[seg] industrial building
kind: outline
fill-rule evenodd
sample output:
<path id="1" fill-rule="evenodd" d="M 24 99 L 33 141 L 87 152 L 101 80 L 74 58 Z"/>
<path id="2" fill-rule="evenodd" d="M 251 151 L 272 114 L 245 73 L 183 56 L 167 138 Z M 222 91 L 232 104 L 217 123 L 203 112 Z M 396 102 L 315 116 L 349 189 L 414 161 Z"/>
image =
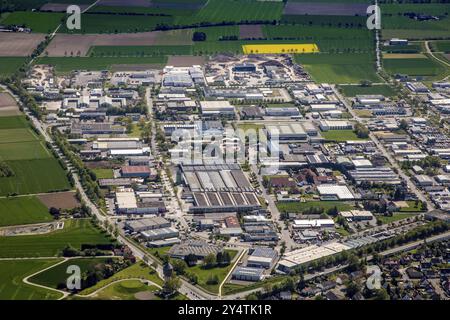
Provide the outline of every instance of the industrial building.
<path id="1" fill-rule="evenodd" d="M 156 178 L 157 173 L 156 170 L 147 166 L 123 166 L 120 171 L 121 171 L 121 176 L 125 178 L 130 178 L 134 177 L 143 178 L 152 178 L 152 179 Z"/>
<path id="2" fill-rule="evenodd" d="M 303 248 L 292 251 L 285 254 L 282 259 L 279 263 L 277 268 L 281 271 L 288 272 L 303 264 L 322 258 L 333 255 L 342 251 L 350 249 L 350 247 L 346 245 L 336 242 L 332 242 L 318 246 L 319 245 L 313 245 Z"/>
<path id="3" fill-rule="evenodd" d="M 308 135 L 306 131 L 300 123 L 294 122 L 292 123 L 285 123 L 277 125 L 266 125 L 267 135 L 269 140 L 278 138 L 280 142 L 287 141 L 285 142 L 301 141 L 305 141 L 308 139 Z"/>
<path id="4" fill-rule="evenodd" d="M 250 254 L 248 257 L 247 262 L 247 266 L 250 267 L 264 268 L 269 269 L 272 267 L 276 260 L 278 256 L 278 254 L 274 249 L 270 248 L 260 247 L 255 247 L 257 248 L 250 249 Z"/>
<path id="5" fill-rule="evenodd" d="M 355 198 L 353 194 L 350 190 L 346 185 L 323 184 L 316 187 L 320 195 L 322 200 L 351 200 Z"/>
<path id="6" fill-rule="evenodd" d="M 357 183 L 367 182 L 374 183 L 379 183 L 394 184 L 396 185 L 401 183 L 401 181 L 396 173 L 389 167 L 383 166 L 384 167 L 362 168 L 358 168 L 355 170 L 350 170 L 349 173 L 350 177 Z"/>
<path id="7" fill-rule="evenodd" d="M 155 229 L 144 231 L 140 233 L 143 238 L 145 238 L 145 240 L 150 241 L 160 240 L 178 237 L 179 233 L 179 232 L 176 228 L 170 227 L 169 228 L 165 228 Z"/>
<path id="8" fill-rule="evenodd" d="M 189 240 L 182 243 L 174 245 L 168 252 L 169 256 L 173 258 L 177 258 L 182 259 L 189 255 L 193 255 L 199 259 L 203 259 L 210 254 L 218 255 L 216 254 L 223 251 L 223 249 L 221 246 L 215 245 L 210 244 L 204 241 L 194 240 Z"/>
<path id="9" fill-rule="evenodd" d="M 322 131 L 337 130 L 349 130 L 353 129 L 353 125 L 349 122 L 345 120 L 323 120 L 319 123 L 320 128 Z"/>
<path id="10" fill-rule="evenodd" d="M 93 135 L 100 134 L 125 134 L 126 128 L 122 126 L 118 125 L 114 125 L 111 123 L 93 123 L 83 122 L 81 123 L 73 122 L 71 126 L 71 134 L 78 134 L 82 135 L 87 134 Z"/>
<path id="11" fill-rule="evenodd" d="M 352 210 L 348 211 L 342 211 L 339 213 L 341 216 L 345 218 L 349 221 L 364 221 L 371 220 L 375 217 L 373 215 L 370 211 L 364 210 Z"/>
<path id="12" fill-rule="evenodd" d="M 235 106 L 231 105 L 229 101 L 223 100 L 221 101 L 200 101 L 200 108 L 202 116 L 214 118 L 223 117 L 223 116 L 228 117 L 234 117 L 235 115 Z"/>
<path id="13" fill-rule="evenodd" d="M 237 267 L 236 267 L 232 274 L 232 279 L 236 280 L 245 281 L 250 281 L 255 282 L 263 280 L 264 276 L 264 272 L 263 269 L 259 268 L 255 268 L 239 266 Z"/>
<path id="14" fill-rule="evenodd" d="M 268 116 L 280 117 L 284 117 L 299 116 L 300 114 L 299 109 L 296 107 L 269 107 L 265 109 L 265 114 Z"/>
<path id="15" fill-rule="evenodd" d="M 232 72 L 256 72 L 256 67 L 254 64 L 248 63 L 242 63 L 244 64 L 239 64 L 234 66 L 232 70 L 234 71 Z"/>
<path id="16" fill-rule="evenodd" d="M 125 228 L 133 232 L 140 232 L 150 230 L 163 228 L 167 228 L 171 226 L 171 223 L 164 218 L 162 217 L 152 217 L 148 218 L 135 220 L 126 221 L 125 224 Z"/>
<path id="17" fill-rule="evenodd" d="M 331 219 L 302 219 L 300 220 L 294 220 L 293 227 L 295 229 L 316 228 L 334 228 L 335 225 L 333 220 Z"/>

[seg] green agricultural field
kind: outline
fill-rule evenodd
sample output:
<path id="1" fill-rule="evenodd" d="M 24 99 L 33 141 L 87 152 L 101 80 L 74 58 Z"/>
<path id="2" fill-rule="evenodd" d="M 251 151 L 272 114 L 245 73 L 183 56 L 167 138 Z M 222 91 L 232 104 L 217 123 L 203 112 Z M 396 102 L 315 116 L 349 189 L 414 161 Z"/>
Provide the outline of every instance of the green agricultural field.
<path id="1" fill-rule="evenodd" d="M 157 15 L 180 16 L 187 16 L 195 14 L 197 10 L 189 9 L 184 9 L 161 7 L 147 7 L 125 6 L 110 6 L 96 5 L 87 12 L 92 13 L 110 13 L 114 14 L 121 13 L 119 14 Z"/>
<path id="2" fill-rule="evenodd" d="M 352 140 L 368 140 L 359 138 L 353 130 L 330 130 L 328 131 L 321 131 L 321 133 L 320 133 L 326 140 L 340 142 Z"/>
<path id="3" fill-rule="evenodd" d="M 64 24 L 59 31 L 61 33 L 72 33 L 95 34 L 105 34 L 123 33 L 146 32 L 155 30 L 158 25 L 171 25 L 173 18 L 166 16 L 154 16 L 132 15 L 104 14 L 85 14 L 84 13 L 80 30 L 68 30 Z"/>
<path id="4" fill-rule="evenodd" d="M 0 237 L 0 257 L 48 257 L 57 255 L 68 245 L 80 250 L 82 244 L 110 244 L 114 242 L 101 231 L 93 225 L 89 219 L 77 219 L 75 220 L 66 220 L 62 230 L 57 230 L 47 234 L 35 235 L 28 235 Z"/>
<path id="5" fill-rule="evenodd" d="M 20 68 L 25 62 L 27 58 L 23 57 L 0 57 L 0 78 L 6 77 L 10 76 Z"/>
<path id="6" fill-rule="evenodd" d="M 28 124 L 28 123 L 25 116 L 7 116 L 5 117 L 0 117 L 0 129 L 12 129 L 23 128 L 27 128 Z"/>
<path id="7" fill-rule="evenodd" d="M 52 154 L 48 151 L 43 141 L 31 130 L 30 125 L 24 116 L 14 116 L 10 117 L 0 117 L 0 160 L 5 161 L 12 171 L 14 175 L 7 177 L 0 177 L 0 195 L 17 194 L 27 194 L 47 192 L 61 190 L 67 190 L 71 188 L 64 170 L 57 159 L 53 158 Z"/>
<path id="8" fill-rule="evenodd" d="M 56 292 L 23 283 L 24 278 L 32 274 L 48 267 L 58 262 L 58 259 L 52 259 L 46 260 L 41 259 L 37 260 L 10 260 L 0 261 L 0 300 L 55 300 L 61 298 L 61 294 Z"/>
<path id="9" fill-rule="evenodd" d="M 359 54 L 343 53 L 341 54 L 306 54 L 296 55 L 295 58 L 296 62 L 305 67 L 306 70 L 311 74 L 312 78 L 318 82 L 324 83 L 358 83 L 362 80 L 367 80 L 375 82 L 380 81 L 379 77 L 376 74 L 374 57 L 370 54 Z"/>
<path id="10" fill-rule="evenodd" d="M 37 137 L 31 131 L 31 130 L 24 128 L 16 128 L 14 129 L 0 130 L 0 143 L 4 143 L 8 144 L 12 143 L 36 141 Z"/>
<path id="11" fill-rule="evenodd" d="M 4 198 L 0 199 L 0 226 L 18 225 L 38 223 L 52 221 L 53 217 L 49 213 L 47 208 L 37 197 L 18 197 L 16 198 Z"/>
<path id="12" fill-rule="evenodd" d="M 382 35 L 384 39 L 388 39 L 394 37 L 406 38 L 410 40 L 430 39 L 448 38 L 450 30 L 450 19 L 447 18 L 450 13 L 450 8 L 447 4 L 433 3 L 413 4 L 409 3 L 407 4 L 381 4 L 382 20 Z M 405 15 L 407 13 L 426 14 L 436 16 L 440 18 L 439 20 L 432 20 L 422 21 L 416 20 Z"/>
<path id="13" fill-rule="evenodd" d="M 343 94 L 349 97 L 353 97 L 357 95 L 369 95 L 378 94 L 383 95 L 387 97 L 391 97 L 396 95 L 396 91 L 391 87 L 388 85 L 380 85 L 364 86 L 354 85 L 351 85 L 347 86 L 340 86 L 339 90 L 341 90 Z"/>
<path id="14" fill-rule="evenodd" d="M 0 159 L 5 160 L 18 160 L 41 159 L 50 158 L 51 155 L 43 145 L 43 143 L 37 140 L 38 141 L 34 141 L 11 143 L 0 143 Z"/>
<path id="15" fill-rule="evenodd" d="M 199 24 L 203 22 L 217 23 L 228 22 L 255 21 L 268 21 L 279 20 L 282 14 L 283 6 L 282 2 L 261 1 L 253 0 L 209 0 L 202 9 L 192 16 L 188 17 L 179 17 L 175 20 L 174 24 L 186 25 Z"/>
<path id="16" fill-rule="evenodd" d="M 370 52 L 374 50 L 374 33 L 366 29 L 349 29 L 333 27 L 312 26 L 294 25 L 264 25 L 263 30 L 264 36 L 269 39 L 285 39 L 300 40 L 307 43 L 314 43 L 318 45 L 321 52 L 334 52 L 346 50 L 354 50 L 357 52 Z"/>
<path id="17" fill-rule="evenodd" d="M 64 288 L 68 274 L 66 272 L 68 266 L 73 265 L 80 267 L 81 273 L 84 274 L 94 269 L 97 264 L 104 263 L 108 262 L 109 258 L 78 258 L 68 260 L 52 268 L 45 271 L 34 276 L 29 279 L 30 282 L 34 283 L 48 287 L 58 289 Z"/>
<path id="18" fill-rule="evenodd" d="M 431 42 L 430 45 L 433 51 L 438 52 L 450 53 L 450 41 L 433 41 L 435 42 Z"/>
<path id="19" fill-rule="evenodd" d="M 279 202 L 276 204 L 278 209 L 282 212 L 287 213 L 301 213 L 309 210 L 315 208 L 322 208 L 325 213 L 329 209 L 336 207 L 339 211 L 343 211 L 350 210 L 354 208 L 352 204 L 347 202 L 339 201 L 310 201 L 306 202 Z"/>
<path id="20" fill-rule="evenodd" d="M 168 59 L 162 55 L 157 57 L 86 57 L 43 57 L 36 60 L 35 64 L 49 64 L 55 66 L 56 71 L 60 73 L 66 73 L 75 70 L 90 70 L 94 71 L 99 70 L 109 70 L 115 65 L 164 65 Z"/>
<path id="21" fill-rule="evenodd" d="M 391 53 L 419 53 L 423 51 L 422 45 L 418 44 L 410 44 L 405 46 L 399 45 L 392 45 L 384 46 L 380 49 L 384 52 Z"/>
<path id="22" fill-rule="evenodd" d="M 15 174 L 14 176 L 8 177 L 0 177 L 0 195 L 17 194 L 27 194 L 42 193 L 56 191 L 70 190 L 71 188 L 64 170 L 57 159 L 51 158 L 44 159 L 24 160 L 5 161 Z"/>
<path id="23" fill-rule="evenodd" d="M 438 63 L 434 60 L 425 56 L 424 58 L 412 58 L 404 57 L 406 58 L 383 59 L 383 66 L 386 71 L 391 74 L 403 74 L 413 76 L 426 76 L 430 77 L 437 76 L 441 74 L 445 73 L 445 68 Z"/>
<path id="24" fill-rule="evenodd" d="M 64 17 L 64 14 L 60 13 L 28 12 L 16 11 L 18 12 L 13 12 L 6 17 L 2 22 L 3 25 L 23 25 L 27 27 L 32 29 L 33 32 L 38 33 L 50 33 L 54 31 L 62 21 Z"/>

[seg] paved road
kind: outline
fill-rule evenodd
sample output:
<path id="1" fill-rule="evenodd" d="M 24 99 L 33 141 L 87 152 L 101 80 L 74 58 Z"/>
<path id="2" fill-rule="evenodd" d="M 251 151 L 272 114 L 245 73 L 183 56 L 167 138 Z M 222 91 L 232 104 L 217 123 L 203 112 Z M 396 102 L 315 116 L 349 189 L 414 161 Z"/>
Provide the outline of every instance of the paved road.
<path id="1" fill-rule="evenodd" d="M 272 215 L 272 221 L 278 226 L 281 231 L 281 241 L 284 241 L 288 250 L 297 247 L 297 245 L 291 236 L 289 230 L 284 228 L 284 225 L 281 220 L 280 215 L 281 215 L 276 205 L 272 195 L 268 194 L 264 186 L 262 177 L 259 173 L 258 167 L 255 163 L 250 166 L 252 171 L 256 176 L 259 183 L 263 198 L 268 201 L 268 208 Z"/>
<path id="2" fill-rule="evenodd" d="M 385 256 L 387 256 L 395 254 L 400 252 L 413 250 L 423 244 L 424 244 L 424 240 L 419 240 L 414 242 L 410 243 L 391 249 L 385 251 L 381 253 L 380 254 L 380 255 Z M 427 238 L 426 237 L 426 242 L 429 243 L 437 241 L 441 241 L 446 240 L 450 238 L 450 231 L 448 231 L 448 232 Z"/>

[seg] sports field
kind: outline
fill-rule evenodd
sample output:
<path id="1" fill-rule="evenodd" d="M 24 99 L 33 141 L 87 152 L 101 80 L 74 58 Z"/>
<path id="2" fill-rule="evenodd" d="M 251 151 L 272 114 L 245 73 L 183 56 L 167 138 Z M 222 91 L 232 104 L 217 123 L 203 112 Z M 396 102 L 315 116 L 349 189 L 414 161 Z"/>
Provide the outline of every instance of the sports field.
<path id="1" fill-rule="evenodd" d="M 57 263 L 60 259 L 50 259 L 48 260 L 41 259 L 37 260 L 14 260 L 0 261 L 0 300 L 54 300 L 60 298 L 62 294 L 27 284 L 22 281 L 24 278 L 38 271 Z"/>
<path id="2" fill-rule="evenodd" d="M 82 244 L 111 244 L 112 240 L 92 224 L 89 219 L 75 219 L 73 220 L 66 220 L 64 224 L 64 228 L 47 234 L 37 235 L 26 235 L 18 236 L 0 237 L 0 257 L 48 257 L 58 255 L 65 246 L 70 245 L 76 249 L 80 249 Z"/>
<path id="3" fill-rule="evenodd" d="M 38 223 L 52 221 L 53 217 L 49 214 L 48 209 L 40 200 L 33 196 L 33 197 L 0 198 L 0 226 L 18 225 Z"/>
<path id="4" fill-rule="evenodd" d="M 260 44 L 254 45 L 248 44 L 243 46 L 243 54 L 254 54 L 252 53 L 260 54 L 271 54 L 292 53 L 300 53 L 298 54 L 307 53 L 312 53 L 319 52 L 319 49 L 316 44 Z"/>
<path id="5" fill-rule="evenodd" d="M 29 279 L 30 282 L 39 284 L 47 287 L 54 288 L 60 288 L 65 284 L 68 275 L 66 272 L 68 266 L 75 265 L 79 267 L 82 274 L 85 274 L 95 268 L 97 264 L 108 262 L 109 258 L 78 258 L 76 259 L 71 259 L 52 268 L 45 271 L 34 276 Z"/>
<path id="6" fill-rule="evenodd" d="M 296 55 L 295 58 L 296 62 L 305 67 L 306 70 L 311 74 L 312 78 L 318 82 L 325 83 L 349 83 L 353 84 L 358 83 L 362 80 L 369 80 L 373 82 L 381 81 L 376 74 L 374 57 L 370 54 L 361 54 L 343 53 L 341 54 L 306 54 Z"/>

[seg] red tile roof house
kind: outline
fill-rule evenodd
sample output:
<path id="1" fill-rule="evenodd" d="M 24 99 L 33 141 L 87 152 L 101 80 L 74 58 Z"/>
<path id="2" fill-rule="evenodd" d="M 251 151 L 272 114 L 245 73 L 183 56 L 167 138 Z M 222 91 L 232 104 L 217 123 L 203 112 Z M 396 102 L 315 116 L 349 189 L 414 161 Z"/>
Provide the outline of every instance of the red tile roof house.
<path id="1" fill-rule="evenodd" d="M 123 166 L 121 169 L 121 173 L 122 177 L 131 177 L 148 178 L 152 178 L 156 177 L 156 173 L 153 169 L 152 171 L 148 166 Z"/>

